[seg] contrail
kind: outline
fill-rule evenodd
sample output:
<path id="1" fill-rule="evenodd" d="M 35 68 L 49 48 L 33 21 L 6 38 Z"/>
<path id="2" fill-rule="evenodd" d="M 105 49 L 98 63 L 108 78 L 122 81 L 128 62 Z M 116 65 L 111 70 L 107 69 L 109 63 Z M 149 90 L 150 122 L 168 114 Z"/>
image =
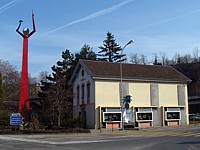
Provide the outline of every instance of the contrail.
<path id="1" fill-rule="evenodd" d="M 24 0 L 14 0 L 12 1 L 11 1 L 3 6 L 1 7 L 0 8 L 0 13 L 1 13 L 10 8 L 14 6 L 23 1 Z"/>
<path id="2" fill-rule="evenodd" d="M 47 35 L 57 31 L 65 28 L 71 25 L 84 21 L 91 19 L 96 18 L 101 16 L 112 12 L 131 2 L 136 0 L 127 0 L 125 1 L 124 1 L 118 4 L 108 8 L 101 10 L 90 15 L 85 17 L 69 23 L 54 29 L 50 31 L 40 35 L 41 36 Z"/>
<path id="3" fill-rule="evenodd" d="M 191 11 L 181 15 L 173 17 L 163 20 L 155 22 L 148 24 L 147 24 L 136 29 L 137 30 L 135 31 L 140 30 L 151 27 L 157 25 L 158 25 L 166 23 L 171 22 L 177 19 L 182 18 L 186 16 L 193 15 L 191 14 L 199 13 L 200 11 L 200 9 L 196 9 L 196 10 Z"/>

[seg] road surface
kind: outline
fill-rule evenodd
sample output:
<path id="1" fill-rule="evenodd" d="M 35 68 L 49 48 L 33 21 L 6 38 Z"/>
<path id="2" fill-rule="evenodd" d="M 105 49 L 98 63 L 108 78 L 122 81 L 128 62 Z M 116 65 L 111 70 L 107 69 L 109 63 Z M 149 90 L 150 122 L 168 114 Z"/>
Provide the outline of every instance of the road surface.
<path id="1" fill-rule="evenodd" d="M 0 150 L 34 150 L 32 149 L 46 150 L 98 150 L 156 150 L 200 150 L 200 126 L 189 126 L 187 127 L 160 128 L 147 129 L 136 131 L 137 130 L 119 131 L 115 131 L 113 132 L 109 130 L 103 130 L 101 134 L 99 131 L 92 131 L 91 133 L 77 134 L 45 134 L 23 135 L 0 135 Z"/>

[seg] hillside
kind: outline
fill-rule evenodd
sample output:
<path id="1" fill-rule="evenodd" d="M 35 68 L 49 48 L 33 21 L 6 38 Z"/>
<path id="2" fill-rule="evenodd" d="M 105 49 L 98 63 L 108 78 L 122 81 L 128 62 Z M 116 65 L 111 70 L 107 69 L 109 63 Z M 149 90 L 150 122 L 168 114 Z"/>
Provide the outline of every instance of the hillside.
<path id="1" fill-rule="evenodd" d="M 191 79 L 193 81 L 189 84 L 188 88 L 188 92 L 189 96 L 199 96 L 200 94 L 200 62 L 196 62 L 198 63 L 192 63 L 178 64 L 174 66 L 172 66 L 182 73 Z"/>

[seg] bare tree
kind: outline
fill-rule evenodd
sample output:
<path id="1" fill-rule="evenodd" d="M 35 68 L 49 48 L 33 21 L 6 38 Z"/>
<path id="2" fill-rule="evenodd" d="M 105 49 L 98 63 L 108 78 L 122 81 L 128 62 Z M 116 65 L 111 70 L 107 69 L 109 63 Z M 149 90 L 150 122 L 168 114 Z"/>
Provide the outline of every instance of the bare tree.
<path id="1" fill-rule="evenodd" d="M 200 60 L 199 55 L 199 51 L 198 47 L 197 47 L 193 49 L 193 52 L 194 62 L 199 62 Z"/>
<path id="2" fill-rule="evenodd" d="M 185 54 L 182 59 L 183 59 L 183 62 L 181 63 L 191 63 L 192 62 L 192 58 L 190 54 Z"/>
<path id="3" fill-rule="evenodd" d="M 166 58 L 167 60 L 166 55 L 166 53 L 164 52 L 160 52 L 161 62 L 162 60 L 162 65 L 165 65 L 166 63 Z"/>
<path id="4" fill-rule="evenodd" d="M 159 63 L 158 56 L 156 53 L 153 53 L 154 57 L 153 55 L 154 59 L 153 57 L 153 64 L 156 65 L 161 65 L 163 64 Z"/>
<path id="5" fill-rule="evenodd" d="M 140 63 L 140 59 L 137 53 L 133 54 L 131 54 L 130 57 L 130 62 L 134 64 L 139 64 Z"/>
<path id="6" fill-rule="evenodd" d="M 147 63 L 147 57 L 143 54 L 141 54 L 140 57 L 140 63 L 146 65 Z"/>
<path id="7" fill-rule="evenodd" d="M 180 64 L 181 60 L 180 62 L 180 54 L 179 53 L 175 53 L 172 59 L 172 62 L 174 62 L 173 66 L 175 64 Z"/>
<path id="8" fill-rule="evenodd" d="M 174 65 L 175 63 L 173 59 L 170 59 L 166 58 L 165 63 L 166 66 Z"/>
<path id="9" fill-rule="evenodd" d="M 2 83 L 4 96 L 4 100 L 8 100 L 19 99 L 19 90 L 20 78 L 20 74 L 13 65 L 12 65 L 7 61 L 0 60 L 0 71 L 2 75 Z"/>
<path id="10" fill-rule="evenodd" d="M 47 77 L 49 73 L 46 71 L 42 71 L 38 74 L 40 75 L 38 76 L 40 81 L 47 82 L 47 78 L 45 77 Z"/>

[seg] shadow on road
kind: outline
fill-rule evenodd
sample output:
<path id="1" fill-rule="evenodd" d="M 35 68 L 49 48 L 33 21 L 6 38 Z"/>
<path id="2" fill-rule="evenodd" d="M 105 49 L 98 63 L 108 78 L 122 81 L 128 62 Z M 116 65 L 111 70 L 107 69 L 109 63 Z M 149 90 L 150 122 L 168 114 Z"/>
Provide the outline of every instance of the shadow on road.
<path id="1" fill-rule="evenodd" d="M 182 142 L 177 144 L 200 144 L 200 140 L 199 142 L 194 141 L 196 142 L 190 141 L 192 142 Z"/>

